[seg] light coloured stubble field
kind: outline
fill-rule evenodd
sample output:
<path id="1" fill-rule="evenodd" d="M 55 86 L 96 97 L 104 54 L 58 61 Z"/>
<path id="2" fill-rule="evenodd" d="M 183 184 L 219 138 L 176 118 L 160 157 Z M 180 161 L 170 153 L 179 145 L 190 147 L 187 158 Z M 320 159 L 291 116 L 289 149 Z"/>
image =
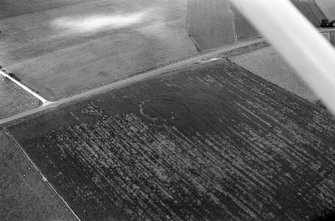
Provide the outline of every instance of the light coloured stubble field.
<path id="1" fill-rule="evenodd" d="M 0 20 L 0 29 L 4 32 L 0 37 L 0 60 L 5 68 L 20 77 L 22 82 L 49 100 L 56 100 L 67 97 L 125 78 L 129 76 L 167 64 L 196 54 L 197 50 L 186 31 L 186 2 L 182 0 L 128 1 L 116 1 L 98 0 L 54 9 Z"/>
<path id="2" fill-rule="evenodd" d="M 272 47 L 267 47 L 265 48 L 248 53 L 235 57 L 230 58 L 233 62 L 255 74 L 293 93 L 310 101 L 314 102 L 318 100 L 316 96 L 307 86 L 302 79 L 300 79 L 293 69 L 288 66 L 287 64 L 280 56 Z"/>

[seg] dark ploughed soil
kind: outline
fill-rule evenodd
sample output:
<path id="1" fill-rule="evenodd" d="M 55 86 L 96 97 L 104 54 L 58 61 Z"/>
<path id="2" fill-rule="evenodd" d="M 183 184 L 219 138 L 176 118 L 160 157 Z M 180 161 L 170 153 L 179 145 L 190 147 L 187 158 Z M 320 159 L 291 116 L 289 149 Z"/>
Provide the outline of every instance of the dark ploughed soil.
<path id="1" fill-rule="evenodd" d="M 222 60 L 181 70 L 110 92 L 27 119 L 8 125 L 8 129 L 16 138 L 49 180 L 79 216 L 83 220 L 141 219 L 156 220 L 269 220 L 277 218 L 284 220 L 301 220 L 315 217 L 335 208 L 335 150 L 335 120 L 325 111 L 227 61 Z"/>

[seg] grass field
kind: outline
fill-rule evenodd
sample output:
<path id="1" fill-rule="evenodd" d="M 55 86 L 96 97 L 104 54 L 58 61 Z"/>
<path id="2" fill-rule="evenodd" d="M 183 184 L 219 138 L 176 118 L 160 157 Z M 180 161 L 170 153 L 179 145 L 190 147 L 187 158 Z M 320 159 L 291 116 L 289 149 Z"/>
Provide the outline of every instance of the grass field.
<path id="1" fill-rule="evenodd" d="M 321 20 L 328 17 L 326 17 L 326 16 L 321 10 L 316 3 L 315 0 L 291 0 L 291 1 L 313 25 L 318 26 L 321 24 Z M 334 1 L 333 4 L 334 5 L 335 5 Z"/>
<path id="2" fill-rule="evenodd" d="M 187 21 L 189 34 L 193 37 L 199 46 L 201 50 L 204 50 L 226 45 L 232 44 L 236 42 L 236 34 L 234 28 L 234 20 L 232 12 L 231 13 L 229 2 L 226 0 L 216 0 L 212 1 L 200 0 L 188 0 Z"/>
<path id="3" fill-rule="evenodd" d="M 42 178 L 16 145 L 11 139 L 7 137 L 1 129 L 0 132 L 0 211 L 0 220 L 5 221 L 20 221 L 24 220 L 39 221 L 53 220 L 72 221 L 77 220 L 74 216 L 54 192 L 50 188 L 46 183 L 42 182 Z"/>
<path id="4" fill-rule="evenodd" d="M 244 16 L 231 5 L 228 0 L 188 0 L 187 20 L 188 24 L 188 32 L 196 41 L 200 50 L 206 50 L 215 48 L 220 46 L 229 45 L 242 41 L 258 37 L 259 33 L 255 29 L 244 17 Z M 325 14 L 320 9 L 314 0 L 291 0 L 294 5 L 316 26 L 320 25 L 322 19 L 326 18 Z M 335 4 L 329 0 L 324 1 L 320 0 L 320 7 L 323 9 L 330 19 L 335 19 L 333 18 Z"/>
<path id="5" fill-rule="evenodd" d="M 182 0 L 165 1 L 165 0 L 121 1 L 98 0 L 57 8 L 0 20 L 0 28 L 3 32 L 0 36 L 0 60 L 5 68 L 19 76 L 26 85 L 35 90 L 49 100 L 56 100 L 76 94 L 159 66 L 191 56 L 197 53 L 195 46 L 188 36 L 186 29 L 186 2 Z M 7 10 L 15 10 L 15 7 L 11 7 Z M 44 5 L 51 3 L 51 7 L 54 3 L 50 1 Z"/>
<path id="6" fill-rule="evenodd" d="M 316 96 L 306 85 L 302 79 L 295 73 L 280 56 L 272 47 L 267 47 L 252 52 L 243 54 L 239 56 L 230 58 L 233 62 L 255 74 L 293 93 L 310 101 L 314 102 L 318 100 Z"/>
<path id="7" fill-rule="evenodd" d="M 334 20 L 335 18 L 335 2 L 332 0 L 315 0 L 318 6 L 327 17 L 330 20 Z"/>
<path id="8" fill-rule="evenodd" d="M 4 77 L 0 76 L 0 119 L 3 119 L 21 112 L 35 108 L 41 105 L 40 101 L 36 98 L 29 94 L 25 91 L 12 82 L 7 79 L 4 79 Z"/>
<path id="9" fill-rule="evenodd" d="M 240 12 L 231 5 L 230 7 L 233 12 L 234 16 L 234 20 L 235 28 L 237 39 L 239 41 L 245 41 L 249 39 L 254 38 L 260 35 L 256 30 L 246 19 Z"/>
<path id="10" fill-rule="evenodd" d="M 195 40 L 201 50 L 212 49 L 221 46 L 233 44 L 239 41 L 245 40 L 259 36 L 257 32 L 241 14 L 231 6 L 228 0 L 188 0 L 187 20 L 189 33 Z"/>
<path id="11" fill-rule="evenodd" d="M 320 214 L 334 206 L 335 194 L 332 175 L 335 166 L 333 145 L 335 141 L 335 120 L 325 111 L 225 60 L 199 65 L 177 71 L 53 110 L 7 125 L 8 130 L 15 136 L 34 161 L 82 220 L 140 219 L 163 220 L 251 220 L 269 220 L 277 218 L 284 220 L 306 219 Z"/>

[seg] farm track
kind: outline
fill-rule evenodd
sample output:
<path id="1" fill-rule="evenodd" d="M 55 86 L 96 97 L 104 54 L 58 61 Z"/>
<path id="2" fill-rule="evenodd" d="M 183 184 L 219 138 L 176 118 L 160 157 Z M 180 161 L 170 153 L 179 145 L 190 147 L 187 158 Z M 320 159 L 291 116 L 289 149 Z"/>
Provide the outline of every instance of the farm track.
<path id="1" fill-rule="evenodd" d="M 272 220 L 279 218 L 285 220 L 317 216 L 333 206 L 332 202 L 325 199 L 335 199 L 335 189 L 332 185 L 335 165 L 332 146 L 335 141 L 335 120 L 329 113 L 225 60 L 217 60 L 184 68 L 102 94 L 20 121 L 12 122 L 5 126 L 82 220 L 129 219 L 136 218 L 158 220 L 230 219 L 234 220 L 243 219 Z"/>

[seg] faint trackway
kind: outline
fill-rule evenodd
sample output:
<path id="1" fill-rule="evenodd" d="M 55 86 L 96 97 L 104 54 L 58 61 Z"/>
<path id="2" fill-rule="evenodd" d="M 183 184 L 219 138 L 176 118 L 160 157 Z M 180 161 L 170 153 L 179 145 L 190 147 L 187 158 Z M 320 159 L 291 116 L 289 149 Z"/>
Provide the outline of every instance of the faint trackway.
<path id="1" fill-rule="evenodd" d="M 42 106 L 45 106 L 50 104 L 54 102 L 51 102 L 45 99 L 41 96 L 37 94 L 37 93 L 30 89 L 26 86 L 4 72 L 0 70 L 0 74 L 14 82 L 16 84 L 23 89 L 33 96 L 40 100 L 42 102 Z"/>
<path id="2" fill-rule="evenodd" d="M 118 88 L 133 84 L 140 81 L 165 73 L 183 68 L 193 64 L 196 64 L 206 62 L 212 62 L 221 59 L 220 57 L 215 57 L 220 55 L 233 50 L 238 49 L 255 44 L 260 43 L 264 41 L 263 39 L 259 39 L 251 41 L 242 43 L 228 47 L 223 47 L 218 49 L 214 51 L 210 51 L 203 54 L 197 55 L 188 59 L 181 61 L 159 68 L 146 72 L 139 74 L 133 76 L 95 89 L 67 98 L 58 101 L 52 102 L 48 101 L 21 83 L 12 78 L 5 73 L 0 71 L 1 74 L 7 77 L 14 82 L 31 94 L 36 97 L 43 102 L 43 105 L 37 108 L 0 120 L 0 125 L 34 114 L 47 110 L 49 110 L 58 106 L 72 102 L 80 99 L 85 98 Z"/>

